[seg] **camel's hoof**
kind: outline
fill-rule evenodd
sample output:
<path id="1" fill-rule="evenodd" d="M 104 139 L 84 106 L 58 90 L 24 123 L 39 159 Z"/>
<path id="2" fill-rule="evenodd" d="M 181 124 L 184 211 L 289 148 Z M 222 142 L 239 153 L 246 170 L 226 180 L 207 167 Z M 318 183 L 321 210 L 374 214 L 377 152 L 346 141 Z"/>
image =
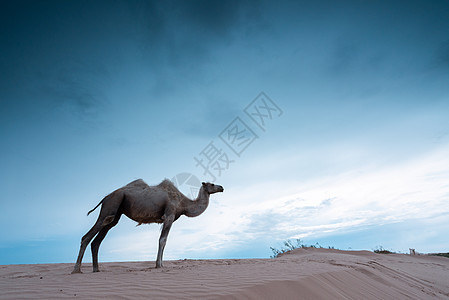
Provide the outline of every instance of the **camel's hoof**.
<path id="1" fill-rule="evenodd" d="M 98 268 L 97 270 L 93 270 L 93 273 L 100 272 L 100 270 Z"/>
<path id="2" fill-rule="evenodd" d="M 80 269 L 76 269 L 72 271 L 71 274 L 81 274 L 82 273 Z"/>

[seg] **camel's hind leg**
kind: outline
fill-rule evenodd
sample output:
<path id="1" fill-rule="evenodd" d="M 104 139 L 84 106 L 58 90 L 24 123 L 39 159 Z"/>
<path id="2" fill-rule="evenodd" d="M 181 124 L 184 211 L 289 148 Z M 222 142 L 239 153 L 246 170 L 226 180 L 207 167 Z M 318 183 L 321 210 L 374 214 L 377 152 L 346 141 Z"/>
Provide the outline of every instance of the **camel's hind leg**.
<path id="1" fill-rule="evenodd" d="M 99 217 L 97 221 L 95 224 L 82 238 L 78 257 L 73 270 L 71 274 L 77 273 L 81 273 L 81 264 L 84 253 L 87 246 L 96 234 L 101 230 L 103 221 Z"/>
<path id="2" fill-rule="evenodd" d="M 117 191 L 112 193 L 103 199 L 103 203 L 101 209 L 100 214 L 94 226 L 83 236 L 81 240 L 81 244 L 78 257 L 73 270 L 72 273 L 81 273 L 81 264 L 84 253 L 87 246 L 94 237 L 99 233 L 102 228 L 106 227 L 113 223 L 119 210 L 121 203 L 123 199 L 123 194 L 119 194 Z"/>
<path id="3" fill-rule="evenodd" d="M 93 272 L 99 272 L 98 261 L 98 253 L 100 245 L 102 241 L 105 237 L 109 230 L 113 227 L 118 223 L 122 213 L 118 213 L 115 217 L 113 221 L 109 224 L 103 227 L 95 238 L 91 244 L 92 257 L 93 265 Z"/>

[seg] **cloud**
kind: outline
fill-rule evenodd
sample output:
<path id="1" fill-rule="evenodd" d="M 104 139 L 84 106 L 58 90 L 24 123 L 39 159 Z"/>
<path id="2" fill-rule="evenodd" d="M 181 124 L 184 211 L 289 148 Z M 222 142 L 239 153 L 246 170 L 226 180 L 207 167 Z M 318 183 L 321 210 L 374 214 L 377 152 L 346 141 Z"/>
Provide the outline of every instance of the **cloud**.
<path id="1" fill-rule="evenodd" d="M 449 199 L 449 146 L 397 165 L 390 165 L 368 170 L 356 169 L 331 178 L 321 178 L 291 186 L 291 182 L 254 184 L 246 188 L 254 193 L 248 193 L 244 190 L 232 191 L 232 187 L 212 203 L 205 214 L 197 218 L 182 218 L 176 222 L 171 233 L 167 256 L 171 258 L 196 257 L 217 257 L 226 253 L 235 253 L 240 247 L 254 243 L 270 244 L 290 238 L 313 238 L 329 235 L 337 235 L 374 226 L 390 225 L 417 220 L 430 220 L 449 213 L 449 208 L 446 204 Z M 148 233 L 138 232 L 115 237 L 114 247 L 121 248 L 131 258 L 149 258 L 146 254 Z M 154 246 L 151 254 L 155 251 L 158 233 L 153 230 L 151 239 Z M 283 197 L 274 197 L 282 191 Z M 129 240 L 142 241 L 133 244 Z M 121 245 L 128 245 L 124 249 Z"/>
<path id="2" fill-rule="evenodd" d="M 327 232 L 345 230 L 356 226 L 377 225 L 403 221 L 409 219 L 435 216 L 445 212 L 449 212 L 445 204 L 449 197 L 449 173 L 448 147 L 424 157 L 394 166 L 385 166 L 376 171 L 367 172 L 359 170 L 338 176 L 333 182 L 321 179 L 313 183 L 307 188 L 284 199 L 266 200 L 262 205 L 263 209 L 249 216 L 250 221 L 247 228 L 256 227 L 262 224 L 261 232 L 270 232 L 274 230 L 276 234 L 283 232 L 285 236 L 294 236 L 317 235 Z M 268 215 L 276 215 L 270 223 L 260 223 L 260 220 L 267 220 Z"/>

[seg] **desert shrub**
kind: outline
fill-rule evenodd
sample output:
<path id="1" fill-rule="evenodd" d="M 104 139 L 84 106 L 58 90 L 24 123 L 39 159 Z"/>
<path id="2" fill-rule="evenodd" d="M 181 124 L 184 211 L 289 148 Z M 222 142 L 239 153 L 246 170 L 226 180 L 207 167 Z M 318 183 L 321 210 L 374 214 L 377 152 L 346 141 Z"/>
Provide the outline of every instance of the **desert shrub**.
<path id="1" fill-rule="evenodd" d="M 295 249 L 302 248 L 324 248 L 317 242 L 316 244 L 312 245 L 305 245 L 301 239 L 296 239 L 293 243 L 290 239 L 283 242 L 283 246 L 279 250 L 278 248 L 270 247 L 270 248 L 273 253 L 274 254 L 269 257 L 274 258 L 275 258 L 282 254 Z M 329 246 L 328 249 L 333 249 L 335 248 Z"/>
<path id="2" fill-rule="evenodd" d="M 275 258 L 279 256 L 279 255 L 298 248 L 302 248 L 307 247 L 302 243 L 301 239 L 296 239 L 296 243 L 294 245 L 290 239 L 283 242 L 284 246 L 279 249 L 272 247 L 270 247 L 270 248 L 273 253 L 273 255 L 269 257 L 274 258 Z"/>
<path id="3" fill-rule="evenodd" d="M 391 254 L 396 253 L 385 249 L 381 246 L 378 246 L 377 248 L 373 250 L 375 252 L 373 253 L 384 254 Z"/>
<path id="4" fill-rule="evenodd" d="M 440 256 L 444 257 L 449 258 L 449 252 L 447 253 L 440 253 L 430 254 L 436 256 Z"/>

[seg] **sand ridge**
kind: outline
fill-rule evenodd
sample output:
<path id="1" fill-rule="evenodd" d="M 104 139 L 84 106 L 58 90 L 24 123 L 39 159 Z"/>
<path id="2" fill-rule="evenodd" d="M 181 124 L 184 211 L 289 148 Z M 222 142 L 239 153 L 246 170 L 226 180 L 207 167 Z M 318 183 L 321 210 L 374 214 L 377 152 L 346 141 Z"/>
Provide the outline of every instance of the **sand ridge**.
<path id="1" fill-rule="evenodd" d="M 84 273 L 71 275 L 72 264 L 8 265 L 0 267 L 0 299 L 90 299 L 94 298 L 115 299 L 282 299 L 290 298 L 297 299 L 449 299 L 449 258 L 420 255 L 414 256 L 402 254 L 377 254 L 367 251 L 344 251 L 329 249 L 314 249 L 308 248 L 295 250 L 276 259 L 239 259 L 166 261 L 164 269 L 154 269 L 154 262 L 113 262 L 100 264 L 101 273 L 91 273 L 91 264 L 84 264 L 82 269 Z"/>

